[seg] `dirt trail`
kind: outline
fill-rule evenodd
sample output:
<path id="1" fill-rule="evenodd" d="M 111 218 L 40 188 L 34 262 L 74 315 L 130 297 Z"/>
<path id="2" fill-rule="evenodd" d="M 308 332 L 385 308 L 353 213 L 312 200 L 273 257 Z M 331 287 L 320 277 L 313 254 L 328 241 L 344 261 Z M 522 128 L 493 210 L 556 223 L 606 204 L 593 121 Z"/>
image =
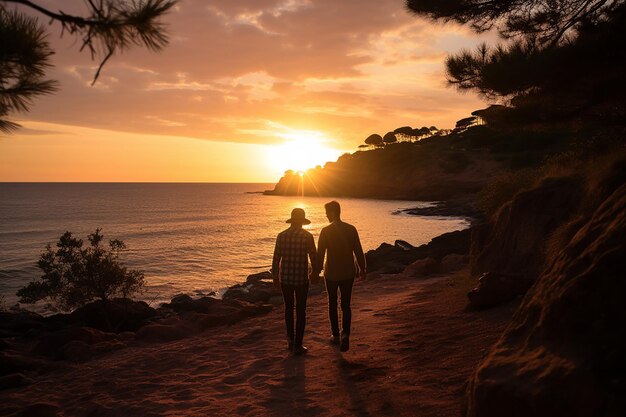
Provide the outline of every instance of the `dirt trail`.
<path id="1" fill-rule="evenodd" d="M 291 416 L 460 416 L 465 380 L 486 349 L 496 341 L 512 311 L 513 305 L 481 313 L 466 311 L 465 293 L 468 283 L 462 272 L 454 277 L 447 276 L 419 282 L 399 275 L 356 284 L 353 301 L 353 325 L 350 352 L 342 353 L 328 343 L 329 332 L 324 294 L 309 298 L 305 344 L 310 348 L 307 355 L 295 358 L 287 351 L 282 318 L 282 309 L 278 308 L 267 315 L 170 343 L 133 346 L 81 364 L 62 364 L 59 369 L 39 377 L 28 387 L 0 393 L 3 410 L 0 415 L 119 416 Z"/>

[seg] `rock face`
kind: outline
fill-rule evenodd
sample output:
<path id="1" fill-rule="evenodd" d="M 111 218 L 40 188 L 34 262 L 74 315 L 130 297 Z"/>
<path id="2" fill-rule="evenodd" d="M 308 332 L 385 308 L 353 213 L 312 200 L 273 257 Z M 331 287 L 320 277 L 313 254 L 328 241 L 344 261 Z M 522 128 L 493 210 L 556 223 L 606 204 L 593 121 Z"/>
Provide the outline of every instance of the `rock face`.
<path id="1" fill-rule="evenodd" d="M 479 366 L 470 380 L 467 393 L 466 415 L 470 417 L 615 416 L 626 416 L 626 326 L 626 304 L 624 300 L 626 289 L 626 179 L 623 175 L 617 183 L 622 184 L 600 204 L 572 224 L 568 231 L 569 242 L 554 254 L 551 261 L 527 295 L 501 339 Z M 626 173 L 626 165 L 622 163 L 622 174 Z"/>
<path id="2" fill-rule="evenodd" d="M 409 265 L 419 260 L 430 258 L 438 265 L 449 254 L 467 255 L 469 251 L 470 239 L 471 231 L 467 229 L 444 234 L 434 238 L 427 244 L 415 247 L 403 241 L 398 241 L 393 245 L 385 243 L 381 244 L 376 250 L 371 250 L 366 253 L 367 272 L 389 273 L 398 273 L 403 271 Z"/>
<path id="3" fill-rule="evenodd" d="M 497 306 L 509 301 L 524 293 L 531 287 L 533 280 L 521 275 L 508 275 L 488 272 L 481 275 L 478 281 L 478 285 L 467 294 L 471 305 L 477 309 L 484 309 Z"/>
<path id="4" fill-rule="evenodd" d="M 575 177 L 548 178 L 538 186 L 530 190 L 519 193 L 508 203 L 501 208 L 494 219 L 473 228 L 471 251 L 472 263 L 471 267 L 472 275 L 477 276 L 489 272 L 483 279 L 483 284 L 471 291 L 470 302 L 476 307 L 482 308 L 501 304 L 527 291 L 543 269 L 547 242 L 554 231 L 567 222 L 577 213 L 584 195 L 584 186 L 579 178 Z M 503 297 L 496 299 L 499 293 Z"/>
<path id="5" fill-rule="evenodd" d="M 129 299 L 118 298 L 107 302 L 97 301 L 88 304 L 72 312 L 71 317 L 74 322 L 84 324 L 82 325 L 105 331 L 112 331 L 116 332 L 131 331 L 135 331 L 145 324 L 148 320 L 156 315 L 156 311 L 143 301 L 136 301 Z"/>

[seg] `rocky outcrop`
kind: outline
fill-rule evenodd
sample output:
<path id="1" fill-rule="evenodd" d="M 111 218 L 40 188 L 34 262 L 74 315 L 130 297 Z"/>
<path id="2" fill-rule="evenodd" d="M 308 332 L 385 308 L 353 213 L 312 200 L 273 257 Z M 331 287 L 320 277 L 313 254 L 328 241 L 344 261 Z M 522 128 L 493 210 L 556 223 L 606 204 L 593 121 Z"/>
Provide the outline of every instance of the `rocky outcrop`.
<path id="1" fill-rule="evenodd" d="M 111 332 L 135 331 L 144 325 L 152 318 L 156 315 L 156 311 L 143 301 L 135 301 L 130 299 L 118 298 L 108 301 L 95 301 L 77 309 L 71 314 L 71 321 L 75 323 L 79 323 L 85 326 L 105 331 Z"/>
<path id="2" fill-rule="evenodd" d="M 367 273 L 387 274 L 398 273 L 403 271 L 410 265 L 420 260 L 430 258 L 435 266 L 431 265 L 432 273 L 439 272 L 442 261 L 448 255 L 455 254 L 462 257 L 467 255 L 469 251 L 470 239 L 471 232 L 469 229 L 451 232 L 436 237 L 427 244 L 416 247 L 410 245 L 403 241 L 396 241 L 394 245 L 383 243 L 375 250 L 366 252 Z M 450 257 L 448 261 L 453 260 Z"/>
<path id="3" fill-rule="evenodd" d="M 547 243 L 555 230 L 570 221 L 580 208 L 585 192 L 584 183 L 576 176 L 558 178 L 548 178 L 534 188 L 519 193 L 509 202 L 503 206 L 491 221 L 476 225 L 473 229 L 471 251 L 471 271 L 474 276 L 482 275 L 482 282 L 469 294 L 470 302 L 477 308 L 499 305 L 525 293 L 536 279 L 544 265 Z"/>
<path id="4" fill-rule="evenodd" d="M 626 175 L 601 184 L 589 193 L 603 192 L 609 196 L 588 213 L 582 215 L 567 228 L 567 242 L 553 256 L 521 304 L 512 321 L 500 340 L 478 367 L 471 378 L 467 393 L 467 417 L 530 416 L 541 417 L 626 416 L 626 360 L 624 354 L 626 350 L 626 304 L 623 299 L 626 291 Z M 567 195 L 561 203 L 572 202 Z M 626 173 L 626 164 L 622 164 L 622 174 Z M 544 226 L 550 226 L 547 218 Z M 521 261 L 517 258 L 511 265 Z"/>

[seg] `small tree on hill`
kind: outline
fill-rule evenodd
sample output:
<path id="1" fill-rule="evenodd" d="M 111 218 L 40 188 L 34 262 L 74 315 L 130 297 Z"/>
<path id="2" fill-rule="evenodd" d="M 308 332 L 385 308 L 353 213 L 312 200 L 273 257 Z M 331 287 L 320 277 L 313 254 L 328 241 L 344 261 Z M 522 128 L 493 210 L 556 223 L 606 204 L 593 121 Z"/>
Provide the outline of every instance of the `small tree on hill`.
<path id="1" fill-rule="evenodd" d="M 389 144 L 397 142 L 397 138 L 395 134 L 392 132 L 387 132 L 383 137 L 383 141 L 385 144 Z"/>
<path id="2" fill-rule="evenodd" d="M 45 299 L 51 299 L 63 310 L 70 310 L 94 300 L 107 301 L 114 297 L 119 296 L 126 298 L 142 289 L 144 282 L 144 273 L 136 270 L 129 270 L 121 263 L 120 258 L 121 253 L 126 247 L 123 241 L 117 239 L 109 241 L 108 248 L 102 245 L 104 236 L 100 233 L 102 229 L 96 229 L 95 233 L 88 235 L 89 245 L 83 248 L 83 241 L 72 236 L 72 232 L 67 232 L 62 235 L 56 245 L 57 249 L 53 250 L 49 243 L 36 265 L 44 272 L 40 280 L 31 282 L 17 292 L 21 303 L 33 303 Z"/>
<path id="3" fill-rule="evenodd" d="M 383 138 L 378 134 L 372 134 L 365 139 L 365 144 L 372 146 L 382 146 L 383 144 Z"/>

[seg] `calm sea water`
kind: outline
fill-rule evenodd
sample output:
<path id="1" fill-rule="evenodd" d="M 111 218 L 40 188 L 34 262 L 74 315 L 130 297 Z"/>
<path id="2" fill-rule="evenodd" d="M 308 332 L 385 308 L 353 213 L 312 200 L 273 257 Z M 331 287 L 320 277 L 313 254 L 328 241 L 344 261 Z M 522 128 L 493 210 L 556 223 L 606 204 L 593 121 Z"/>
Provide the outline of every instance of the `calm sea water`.
<path id="1" fill-rule="evenodd" d="M 294 206 L 304 208 L 312 224 L 306 227 L 317 239 L 320 229 L 327 224 L 323 205 L 329 198 L 267 196 L 252 193 L 272 188 L 273 184 L 45 183 L 0 183 L 0 293 L 7 307 L 18 301 L 15 292 L 31 280 L 40 276 L 36 261 L 47 243 L 54 244 L 62 233 L 69 231 L 86 241 L 86 235 L 101 227 L 106 240 L 116 238 L 124 240 L 128 247 L 125 257 L 127 265 L 145 271 L 147 286 L 142 298 L 153 304 L 166 301 L 175 293 L 208 293 L 244 281 L 247 275 L 270 268 L 275 235 L 288 226 L 285 222 Z M 361 199 L 340 199 L 343 220 L 355 225 L 359 230 L 364 250 L 374 249 L 382 243 L 402 239 L 416 245 L 426 243 L 439 234 L 468 227 L 464 219 L 423 217 L 391 214 L 396 210 L 428 203 Z"/>

